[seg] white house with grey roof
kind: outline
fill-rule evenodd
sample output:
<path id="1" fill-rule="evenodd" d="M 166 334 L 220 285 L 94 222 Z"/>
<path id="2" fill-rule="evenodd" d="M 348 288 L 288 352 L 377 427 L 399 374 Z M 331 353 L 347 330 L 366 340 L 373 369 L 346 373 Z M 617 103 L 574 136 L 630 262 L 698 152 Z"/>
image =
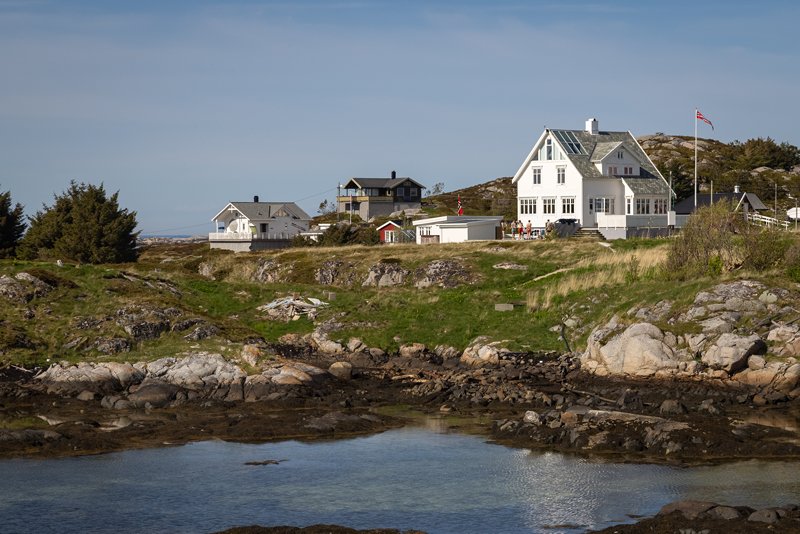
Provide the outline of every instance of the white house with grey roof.
<path id="1" fill-rule="evenodd" d="M 545 129 L 518 170 L 512 182 L 517 185 L 517 217 L 524 224 L 530 221 L 534 229 L 543 230 L 548 221 L 566 223 L 574 221 L 577 226 L 597 230 L 607 239 L 624 238 L 645 235 L 662 235 L 668 233 L 675 223 L 674 212 L 670 212 L 671 188 L 631 133 L 599 131 L 597 119 L 587 119 L 585 130 Z"/>
<path id="2" fill-rule="evenodd" d="M 230 202 L 211 219 L 215 226 L 215 231 L 209 234 L 210 247 L 241 252 L 285 247 L 289 245 L 292 238 L 301 233 L 308 231 L 311 217 L 293 202 L 260 202 L 256 195 L 252 202 Z"/>

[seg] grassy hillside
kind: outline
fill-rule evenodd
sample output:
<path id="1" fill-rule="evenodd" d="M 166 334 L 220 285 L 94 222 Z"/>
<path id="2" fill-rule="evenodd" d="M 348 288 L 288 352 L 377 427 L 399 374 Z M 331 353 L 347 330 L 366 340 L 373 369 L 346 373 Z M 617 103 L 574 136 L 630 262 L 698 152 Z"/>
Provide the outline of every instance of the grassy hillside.
<path id="1" fill-rule="evenodd" d="M 615 243 L 612 249 L 594 243 L 560 240 L 552 242 L 489 242 L 421 247 L 412 245 L 374 247 L 302 248 L 254 254 L 238 254 L 207 250 L 207 245 L 155 246 L 145 250 L 139 263 L 107 266 L 71 265 L 13 261 L 0 261 L 0 280 L 7 288 L 10 279 L 28 292 L 15 300 L 0 290 L 0 361 L 43 364 L 57 360 L 148 360 L 190 350 L 210 350 L 236 356 L 244 343 L 260 339 L 275 341 L 284 333 L 309 333 L 322 322 L 328 326 L 331 338 L 345 342 L 354 335 L 370 345 L 392 350 L 405 343 L 446 344 L 462 349 L 476 336 L 485 335 L 515 350 L 562 350 L 565 346 L 559 335 L 562 322 L 568 322 L 567 337 L 572 348 L 582 347 L 592 326 L 612 315 L 665 299 L 675 301 L 677 310 L 691 301 L 698 290 L 717 284 L 719 279 L 703 278 L 682 282 L 665 282 L 660 269 L 669 244 L 662 240 L 635 240 Z M 287 322 L 270 320 L 258 307 L 285 295 L 319 298 L 327 303 L 314 322 L 305 317 Z M 407 273 L 405 280 L 395 287 L 363 286 L 371 270 L 389 268 Z M 778 273 L 739 273 L 735 276 L 757 277 L 778 285 L 790 284 Z M 415 287 L 430 274 L 431 265 L 445 265 L 443 275 L 426 288 Z M 37 291 L 28 281 L 14 278 L 23 271 L 48 284 Z M 495 311 L 496 303 L 513 303 L 514 311 Z"/>

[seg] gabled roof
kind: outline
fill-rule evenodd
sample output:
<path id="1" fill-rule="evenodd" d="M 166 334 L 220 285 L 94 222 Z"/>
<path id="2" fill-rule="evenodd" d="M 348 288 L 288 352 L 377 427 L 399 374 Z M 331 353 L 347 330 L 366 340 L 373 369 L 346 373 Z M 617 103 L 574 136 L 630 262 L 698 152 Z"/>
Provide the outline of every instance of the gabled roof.
<path id="1" fill-rule="evenodd" d="M 635 195 L 668 196 L 670 192 L 669 186 L 662 180 L 650 178 L 628 177 L 621 177 L 622 180 Z"/>
<path id="2" fill-rule="evenodd" d="M 394 189 L 408 181 L 425 190 L 425 186 L 408 177 L 386 178 L 357 178 L 353 177 L 343 187 L 343 189 L 383 188 Z"/>
<path id="3" fill-rule="evenodd" d="M 613 142 L 598 142 L 592 154 L 591 159 L 592 162 L 599 162 L 601 161 L 612 152 L 622 145 L 622 143 L 618 141 Z"/>
<path id="4" fill-rule="evenodd" d="M 747 203 L 751 209 L 758 211 L 763 211 L 768 209 L 766 205 L 753 193 L 722 192 L 724 193 L 713 193 L 713 203 L 717 203 L 725 201 L 732 203 L 735 209 L 739 209 L 742 203 Z M 695 211 L 694 196 L 691 196 L 677 203 L 674 208 L 676 214 L 684 215 L 693 213 Z M 710 194 L 697 194 L 697 208 L 709 206 L 712 202 L 712 198 Z"/>
<path id="5" fill-rule="evenodd" d="M 378 231 L 385 227 L 389 225 L 392 225 L 398 228 L 402 228 L 401 223 L 400 221 L 389 220 L 376 228 L 376 231 Z"/>
<path id="6" fill-rule="evenodd" d="M 642 170 L 640 178 L 658 179 L 668 184 L 634 137 L 630 132 L 621 132 L 599 131 L 596 135 L 583 130 L 566 130 L 546 129 L 541 136 L 517 172 L 512 183 L 517 183 L 533 160 L 544 140 L 552 132 L 554 141 L 559 144 L 561 151 L 580 173 L 584 179 L 595 178 L 609 178 L 602 175 L 593 162 L 601 159 L 613 150 L 621 146 L 639 162 Z M 580 143 L 581 151 L 568 150 L 563 144 L 560 139 L 565 137 L 565 133 L 574 138 Z"/>
<path id="7" fill-rule="evenodd" d="M 212 221 L 217 220 L 227 211 L 234 209 L 250 220 L 265 220 L 277 217 L 290 217 L 294 219 L 305 220 L 312 219 L 309 215 L 293 202 L 230 202 L 219 212 L 212 219 Z"/>

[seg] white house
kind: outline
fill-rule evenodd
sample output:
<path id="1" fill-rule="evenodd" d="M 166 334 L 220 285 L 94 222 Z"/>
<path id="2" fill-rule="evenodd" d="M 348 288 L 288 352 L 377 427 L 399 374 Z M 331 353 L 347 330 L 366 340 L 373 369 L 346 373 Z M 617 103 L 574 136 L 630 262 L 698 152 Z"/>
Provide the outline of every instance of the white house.
<path id="1" fill-rule="evenodd" d="M 252 202 L 230 202 L 212 218 L 216 231 L 209 234 L 210 247 L 231 250 L 238 252 L 287 247 L 291 239 L 302 232 L 308 231 L 311 217 L 293 202 L 259 202 L 257 195 Z"/>
<path id="2" fill-rule="evenodd" d="M 416 244 L 443 243 L 455 243 L 476 240 L 492 240 L 502 238 L 501 229 L 502 216 L 456 216 L 448 215 L 412 221 L 416 229 Z"/>
<path id="3" fill-rule="evenodd" d="M 674 213 L 669 213 L 671 191 L 669 185 L 631 133 L 599 131 L 597 119 L 586 120 L 586 128 L 582 130 L 545 129 L 518 170 L 512 182 L 517 185 L 517 218 L 525 224 L 530 221 L 534 229 L 543 230 L 547 221 L 576 220 L 578 226 L 597 229 L 607 239 L 623 238 L 641 235 L 662 235 L 668 233 L 675 222 Z"/>

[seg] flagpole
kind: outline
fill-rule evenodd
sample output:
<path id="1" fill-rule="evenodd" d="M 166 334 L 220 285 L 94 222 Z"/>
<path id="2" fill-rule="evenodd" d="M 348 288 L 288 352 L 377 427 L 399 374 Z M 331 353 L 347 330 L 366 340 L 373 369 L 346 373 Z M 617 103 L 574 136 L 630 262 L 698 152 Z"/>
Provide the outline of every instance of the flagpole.
<path id="1" fill-rule="evenodd" d="M 694 117 L 694 138 L 695 136 L 694 159 L 694 206 L 696 211 L 697 205 L 697 160 L 698 156 L 697 141 L 697 115 L 698 111 L 696 107 Z"/>

